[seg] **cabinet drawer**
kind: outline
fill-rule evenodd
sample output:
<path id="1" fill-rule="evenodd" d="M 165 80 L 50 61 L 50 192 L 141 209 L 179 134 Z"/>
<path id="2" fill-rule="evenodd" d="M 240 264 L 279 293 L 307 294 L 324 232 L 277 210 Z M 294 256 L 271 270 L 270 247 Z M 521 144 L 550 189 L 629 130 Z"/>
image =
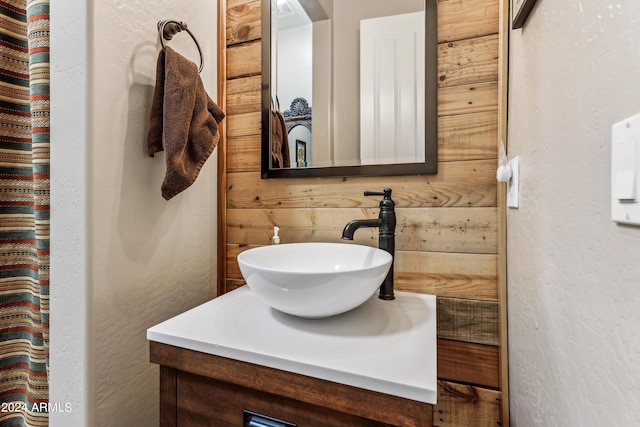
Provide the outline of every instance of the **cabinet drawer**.
<path id="1" fill-rule="evenodd" d="M 247 410 L 292 423 L 300 427 L 390 427 L 390 425 L 339 412 L 283 397 L 246 388 L 232 384 L 221 382 L 186 372 L 178 371 L 177 380 L 177 419 L 179 427 L 210 427 L 242 427 L 244 418 L 243 411 Z"/>

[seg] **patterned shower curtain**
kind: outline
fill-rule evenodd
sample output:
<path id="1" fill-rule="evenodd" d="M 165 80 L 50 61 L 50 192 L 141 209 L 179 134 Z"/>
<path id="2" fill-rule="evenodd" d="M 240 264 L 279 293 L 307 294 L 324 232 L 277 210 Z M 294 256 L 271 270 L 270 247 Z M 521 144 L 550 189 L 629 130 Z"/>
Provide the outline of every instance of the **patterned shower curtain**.
<path id="1" fill-rule="evenodd" d="M 0 0 L 0 405 L 0 426 L 48 426 L 49 286 L 49 0 Z"/>

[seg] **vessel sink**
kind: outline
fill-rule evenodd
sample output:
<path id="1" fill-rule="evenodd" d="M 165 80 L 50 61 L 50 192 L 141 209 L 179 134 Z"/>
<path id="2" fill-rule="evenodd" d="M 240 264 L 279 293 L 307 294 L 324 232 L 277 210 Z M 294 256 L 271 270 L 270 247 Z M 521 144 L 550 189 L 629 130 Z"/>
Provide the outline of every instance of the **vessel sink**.
<path id="1" fill-rule="evenodd" d="M 385 251 L 372 247 L 355 244 L 333 243 L 290 243 L 253 248 L 240 253 L 237 258 L 241 272 L 251 290 L 266 303 L 278 311 L 305 318 L 325 318 L 352 310 L 368 300 L 382 283 L 392 263 L 392 256 Z"/>

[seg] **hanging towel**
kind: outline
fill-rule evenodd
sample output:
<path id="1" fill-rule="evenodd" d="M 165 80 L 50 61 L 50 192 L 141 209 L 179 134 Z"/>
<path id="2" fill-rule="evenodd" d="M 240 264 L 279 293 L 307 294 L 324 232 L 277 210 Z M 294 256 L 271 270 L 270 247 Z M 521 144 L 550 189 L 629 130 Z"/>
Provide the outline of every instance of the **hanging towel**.
<path id="1" fill-rule="evenodd" d="M 272 110 L 272 125 L 271 142 L 272 164 L 272 168 L 290 168 L 290 154 L 286 124 L 283 114 L 278 110 Z"/>
<path id="2" fill-rule="evenodd" d="M 225 116 L 221 110 L 209 97 L 200 78 L 197 65 L 167 46 L 160 53 L 158 58 L 155 91 L 152 103 L 147 145 L 149 155 L 153 157 L 154 153 L 165 150 L 166 154 L 166 173 L 161 189 L 163 197 L 167 200 L 189 187 L 196 179 L 203 165 L 215 148 L 220 138 L 218 124 Z"/>

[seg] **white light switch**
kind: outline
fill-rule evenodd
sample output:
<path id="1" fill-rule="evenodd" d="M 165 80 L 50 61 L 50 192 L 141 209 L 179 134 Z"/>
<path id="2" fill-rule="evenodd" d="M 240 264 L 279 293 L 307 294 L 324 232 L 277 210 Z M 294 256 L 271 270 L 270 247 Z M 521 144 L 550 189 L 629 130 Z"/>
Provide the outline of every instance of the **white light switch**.
<path id="1" fill-rule="evenodd" d="M 636 198 L 635 191 L 636 175 L 635 170 L 624 170 L 622 171 L 618 171 L 616 179 L 615 188 L 615 199 L 624 202 L 634 202 Z"/>
<path id="2" fill-rule="evenodd" d="M 640 157 L 638 153 L 638 146 L 640 138 L 640 114 L 621 121 L 612 126 L 612 152 L 611 175 L 611 205 L 612 219 L 617 222 L 627 224 L 640 225 L 640 204 L 637 199 L 637 191 L 639 187 Z"/>

